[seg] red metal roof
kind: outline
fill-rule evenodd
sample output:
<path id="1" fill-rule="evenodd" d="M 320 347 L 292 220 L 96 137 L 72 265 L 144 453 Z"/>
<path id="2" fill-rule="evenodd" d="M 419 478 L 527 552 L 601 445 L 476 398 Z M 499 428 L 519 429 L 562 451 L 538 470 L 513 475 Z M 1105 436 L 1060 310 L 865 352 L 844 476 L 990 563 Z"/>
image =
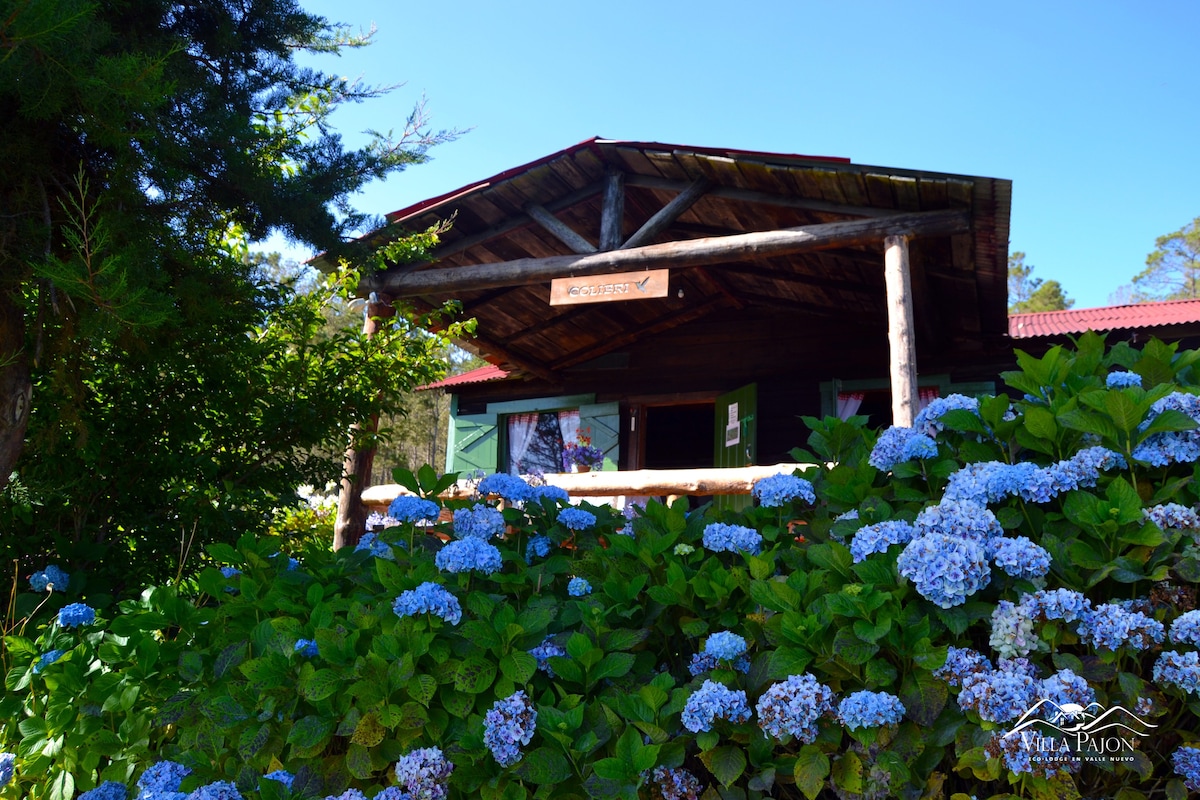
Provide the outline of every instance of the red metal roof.
<path id="1" fill-rule="evenodd" d="M 676 150 L 722 156 L 744 156 L 785 160 L 822 161 L 849 164 L 851 159 L 841 157 L 815 156 L 792 154 L 781 154 L 759 151 L 619 140 L 607 140 L 600 137 L 593 137 L 572 146 L 522 165 L 508 169 L 491 177 L 419 202 L 386 215 L 387 223 L 395 223 L 448 201 L 484 189 L 558 158 L 584 148 L 594 147 L 598 143 L 621 145 L 642 149 L 671 151 Z"/>
<path id="2" fill-rule="evenodd" d="M 1024 338 L 1070 334 L 1080 334 L 1089 330 L 1100 331 L 1167 326 L 1194 323 L 1200 323 L 1200 300 L 1182 300 L 1082 309 L 1072 309 L 1061 311 L 1014 314 L 1009 316 L 1009 333 L 1012 338 Z"/>
<path id="3" fill-rule="evenodd" d="M 498 380 L 508 377 L 509 372 L 495 365 L 489 364 L 482 367 L 429 384 L 417 387 L 417 391 L 429 389 L 443 388 L 472 383 L 479 383 L 494 380 Z"/>

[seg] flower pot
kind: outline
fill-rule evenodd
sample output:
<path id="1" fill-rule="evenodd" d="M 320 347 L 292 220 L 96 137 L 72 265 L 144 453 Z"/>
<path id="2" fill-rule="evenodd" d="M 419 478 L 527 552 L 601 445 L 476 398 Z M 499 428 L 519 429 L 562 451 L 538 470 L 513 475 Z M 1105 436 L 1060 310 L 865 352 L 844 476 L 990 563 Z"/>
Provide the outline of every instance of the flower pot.
<path id="1" fill-rule="evenodd" d="M 573 464 L 571 469 L 572 473 L 586 473 L 591 471 L 591 467 L 587 465 Z"/>

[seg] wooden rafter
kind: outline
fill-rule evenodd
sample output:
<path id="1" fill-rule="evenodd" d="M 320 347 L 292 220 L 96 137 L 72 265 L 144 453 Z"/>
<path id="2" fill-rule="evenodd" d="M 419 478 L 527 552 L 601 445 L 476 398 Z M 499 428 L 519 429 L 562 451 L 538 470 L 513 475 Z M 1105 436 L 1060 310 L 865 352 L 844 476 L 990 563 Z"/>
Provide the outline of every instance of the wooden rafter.
<path id="1" fill-rule="evenodd" d="M 699 179 L 686 187 L 680 193 L 657 212 L 621 245 L 621 249 L 629 249 L 641 246 L 650 242 L 684 213 L 707 191 L 710 184 L 706 179 Z"/>
<path id="2" fill-rule="evenodd" d="M 671 315 L 662 318 L 654 324 L 605 340 L 590 348 L 574 353 L 559 360 L 550 365 L 551 370 L 557 371 L 586 362 L 631 343 L 645 336 L 650 336 L 701 318 L 727 302 L 725 296 L 719 295 L 704 300 L 700 303 L 681 310 Z"/>
<path id="3" fill-rule="evenodd" d="M 580 234 L 560 220 L 541 205 L 530 203 L 525 208 L 525 212 L 539 225 L 576 253 L 583 254 L 597 252 L 597 248 Z"/>
<path id="4" fill-rule="evenodd" d="M 894 209 L 882 209 L 863 206 L 843 204 L 785 195 L 779 195 L 734 187 L 719 186 L 710 188 L 708 192 L 709 196 L 742 202 L 778 206 L 824 213 L 863 218 L 888 216 L 895 213 Z M 683 192 L 691 185 L 685 182 L 643 175 L 630 175 L 627 179 L 627 185 L 667 191 Z"/>
<path id="5" fill-rule="evenodd" d="M 625 270 L 699 266 L 742 260 L 752 260 L 809 251 L 856 245 L 877 245 L 887 236 L 952 235 L 970 230 L 969 214 L 961 211 L 936 211 L 892 215 L 888 217 L 846 221 L 779 230 L 658 244 L 592 254 L 535 258 L 424 271 L 399 275 L 390 271 L 365 278 L 360 285 L 360 292 L 382 291 L 396 297 L 457 292 L 545 282 L 555 277 L 601 275 Z"/>

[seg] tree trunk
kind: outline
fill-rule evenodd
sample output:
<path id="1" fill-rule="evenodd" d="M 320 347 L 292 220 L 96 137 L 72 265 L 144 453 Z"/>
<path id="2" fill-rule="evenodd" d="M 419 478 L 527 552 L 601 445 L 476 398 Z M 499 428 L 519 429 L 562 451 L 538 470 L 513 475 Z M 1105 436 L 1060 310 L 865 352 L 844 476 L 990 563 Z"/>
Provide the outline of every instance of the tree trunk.
<path id="1" fill-rule="evenodd" d="M 376 451 L 375 448 L 355 448 L 352 443 L 345 455 L 342 480 L 340 485 L 337 514 L 335 523 L 333 547 L 335 551 L 343 547 L 356 545 L 364 532 L 367 513 L 361 499 L 362 490 L 369 483 Z M 374 336 L 383 320 L 394 316 L 395 310 L 388 298 L 376 295 L 367 302 L 363 331 L 368 336 Z M 378 428 L 378 416 L 373 416 L 368 423 L 373 434 Z M 351 432 L 352 437 L 356 436 L 360 428 L 356 425 Z"/>
<path id="2" fill-rule="evenodd" d="M 32 387 L 25 349 L 25 333 L 24 316 L 21 308 L 10 292 L 0 292 L 0 490 L 6 486 L 22 450 L 31 407 Z"/>

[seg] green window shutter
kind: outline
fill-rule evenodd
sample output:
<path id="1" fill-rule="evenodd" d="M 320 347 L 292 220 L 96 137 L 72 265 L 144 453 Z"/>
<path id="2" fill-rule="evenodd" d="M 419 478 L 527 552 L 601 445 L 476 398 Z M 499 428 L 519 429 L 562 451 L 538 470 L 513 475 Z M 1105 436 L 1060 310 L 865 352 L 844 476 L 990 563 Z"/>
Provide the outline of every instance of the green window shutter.
<path id="1" fill-rule="evenodd" d="M 463 473 L 478 470 L 491 474 L 498 470 L 498 446 L 499 434 L 496 414 L 472 415 L 452 416 L 451 423 L 450 448 L 447 461 L 447 471 Z"/>
<path id="2" fill-rule="evenodd" d="M 579 409 L 580 417 L 580 430 L 590 429 L 593 446 L 599 448 L 605 455 L 603 470 L 617 470 L 619 462 L 619 438 L 620 426 L 619 403 L 612 403 L 581 405 Z"/>

